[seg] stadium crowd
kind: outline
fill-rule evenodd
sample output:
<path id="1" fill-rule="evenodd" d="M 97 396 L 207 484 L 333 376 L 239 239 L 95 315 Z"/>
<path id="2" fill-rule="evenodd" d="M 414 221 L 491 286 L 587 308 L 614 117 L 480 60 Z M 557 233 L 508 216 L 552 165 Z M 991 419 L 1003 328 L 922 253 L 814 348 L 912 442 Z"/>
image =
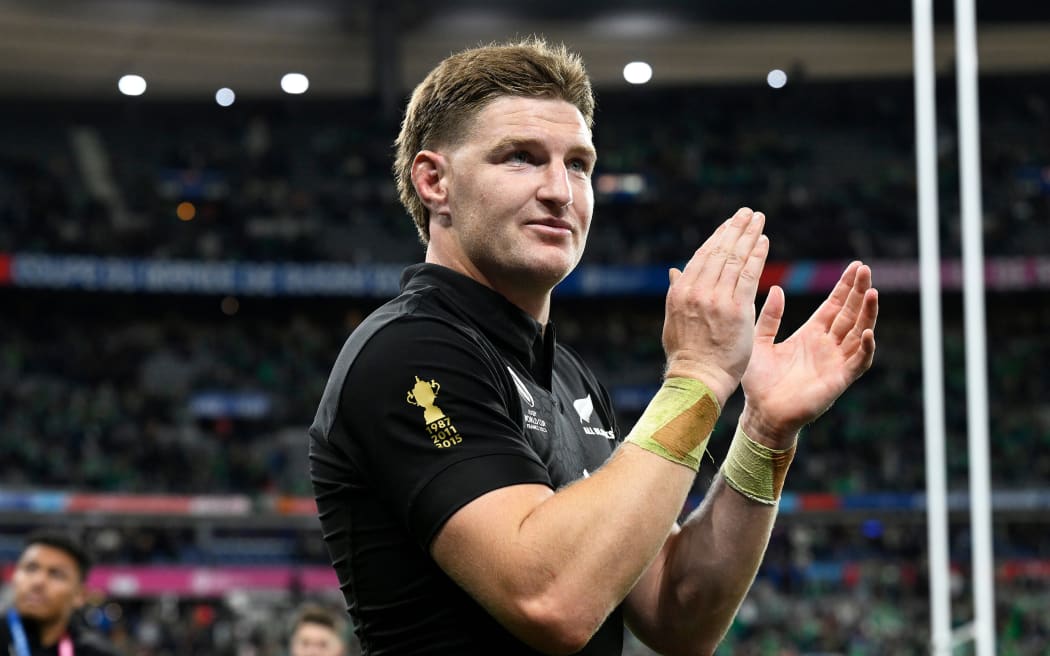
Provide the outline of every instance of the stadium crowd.
<path id="1" fill-rule="evenodd" d="M 371 305 L 336 301 L 278 301 L 246 298 L 235 316 L 223 315 L 216 299 L 186 301 L 160 310 L 161 302 L 122 296 L 80 296 L 59 301 L 8 293 L 7 306 L 16 311 L 0 319 L 0 443 L 6 455 L 0 469 L 6 487 L 193 494 L 237 493 L 310 495 L 301 446 L 334 353 Z M 924 487 L 920 340 L 915 297 L 891 297 L 879 323 L 885 346 L 865 381 L 804 435 L 788 488 L 797 492 L 913 492 Z M 989 344 L 1000 344 L 989 353 L 993 478 L 996 485 L 1014 489 L 1043 486 L 1050 477 L 1050 458 L 1045 449 L 1050 423 L 1043 400 L 1050 394 L 1050 377 L 1042 365 L 1050 356 L 1050 346 L 1044 337 L 1050 314 L 1045 294 L 1029 293 L 989 299 Z M 641 383 L 658 379 L 663 360 L 660 344 L 660 298 L 649 299 L 564 301 L 553 313 L 561 337 L 591 361 L 618 401 L 620 426 L 629 427 L 652 391 Z M 964 487 L 966 479 L 964 356 L 961 324 L 956 321 L 946 324 L 947 400 L 951 484 Z M 710 449 L 719 462 L 733 427 L 720 426 Z M 259 314 L 283 307 L 265 320 Z M 31 325 L 18 317 L 36 317 Z"/>
<path id="2" fill-rule="evenodd" d="M 243 102 L 230 107 L 149 102 L 54 104 L 8 103 L 0 133 L 0 250 L 210 260 L 412 262 L 422 253 L 396 196 L 390 169 L 398 118 L 385 116 L 371 100 L 351 99 L 325 102 Z M 653 90 L 600 93 L 595 142 L 600 155 L 595 181 L 598 204 L 586 261 L 627 264 L 683 261 L 682 244 L 696 244 L 714 222 L 744 204 L 765 210 L 775 259 L 826 258 L 911 258 L 917 256 L 912 85 L 900 80 L 828 84 L 802 83 L 779 89 L 740 87 Z M 986 252 L 991 255 L 1045 254 L 1049 179 L 1039 154 L 1050 148 L 1050 107 L 1044 78 L 990 79 L 981 86 Z M 950 101 L 940 103 L 939 154 L 943 176 L 941 207 L 946 219 L 958 215 L 954 110 Z M 959 254 L 958 220 L 943 221 L 942 247 L 947 255 Z"/>
<path id="3" fill-rule="evenodd" d="M 349 331 L 379 302 L 373 299 L 244 297 L 119 295 L 0 287 L 0 477 L 4 489 L 176 494 L 311 495 L 305 471 L 305 433 L 335 355 Z M 397 118 L 384 116 L 369 101 L 240 103 L 228 109 L 144 101 L 109 104 L 4 104 L 0 126 L 0 252 L 201 260 L 410 263 L 422 255 L 412 226 L 398 205 L 389 170 Z M 884 81 L 757 90 L 735 87 L 600 94 L 596 220 L 585 262 L 676 265 L 716 220 L 744 203 L 767 211 L 775 260 L 916 257 L 911 83 Z M 928 642 L 924 532 L 916 516 L 815 525 L 794 516 L 777 527 L 765 564 L 720 654 L 921 653 Z M 876 364 L 863 380 L 803 436 L 787 490 L 838 494 L 919 491 L 925 486 L 918 299 L 914 293 L 884 294 Z M 1047 291 L 1030 290 L 988 296 L 992 476 L 995 489 L 1043 489 L 1050 478 L 1050 389 Z M 1050 91 L 1040 78 L 982 80 L 987 253 L 1001 256 L 1050 255 L 1050 161 Z M 129 655 L 269 656 L 284 653 L 288 628 L 272 618 L 289 616 L 299 599 L 293 590 L 262 604 L 231 594 L 221 599 L 92 599 L 82 620 L 104 631 Z M 630 427 L 662 365 L 659 296 L 556 299 L 553 314 L 560 338 L 581 352 L 617 400 L 621 428 Z M 320 541 L 310 529 L 209 531 L 208 547 L 193 523 L 153 526 L 88 526 L 84 535 L 103 563 L 327 563 Z M 1044 572 L 999 578 L 1000 653 L 1044 654 L 1050 635 Z M 958 295 L 945 295 L 949 480 L 954 489 L 966 486 L 964 338 Z M 942 252 L 957 257 L 955 155 L 951 103 L 941 103 Z M 1050 560 L 1045 521 L 1029 517 L 996 526 L 996 555 L 1002 559 Z M 971 616 L 965 563 L 952 581 L 957 624 Z M 810 303 L 789 294 L 786 327 L 800 324 Z M 266 557 L 236 545 L 275 539 L 285 546 Z M 720 463 L 732 429 L 722 426 L 712 442 L 712 460 Z M 952 554 L 967 563 L 968 535 L 955 526 Z M 705 462 L 700 477 L 704 485 L 716 468 Z M 649 653 L 630 641 L 627 656 Z"/>
<path id="4" fill-rule="evenodd" d="M 852 527 L 823 528 L 790 521 L 776 529 L 766 562 L 717 655 L 794 656 L 822 654 L 916 654 L 928 652 L 927 573 L 921 564 L 924 548 L 921 527 L 888 526 L 880 535 Z M 151 598 L 117 597 L 93 594 L 75 620 L 109 636 L 122 653 L 139 656 L 173 656 L 207 653 L 216 656 L 278 656 L 285 653 L 290 624 L 274 618 L 291 618 L 304 599 L 341 610 L 341 600 L 334 595 L 306 596 L 293 590 L 284 593 L 264 594 L 232 591 L 220 597 L 164 596 Z M 1050 635 L 1050 618 L 1045 612 L 1045 575 L 1008 573 L 1003 567 L 996 581 L 999 653 L 1010 656 L 1043 654 Z M 952 571 L 953 622 L 958 626 L 973 617 L 965 564 Z M 652 652 L 627 633 L 624 656 L 652 656 Z M 1044 536 L 1029 535 L 1047 555 L 1049 546 Z M 358 654 L 354 637 L 347 635 L 350 656 Z M 952 540 L 964 541 L 964 531 L 957 531 Z M 833 560 L 849 553 L 851 560 Z"/>

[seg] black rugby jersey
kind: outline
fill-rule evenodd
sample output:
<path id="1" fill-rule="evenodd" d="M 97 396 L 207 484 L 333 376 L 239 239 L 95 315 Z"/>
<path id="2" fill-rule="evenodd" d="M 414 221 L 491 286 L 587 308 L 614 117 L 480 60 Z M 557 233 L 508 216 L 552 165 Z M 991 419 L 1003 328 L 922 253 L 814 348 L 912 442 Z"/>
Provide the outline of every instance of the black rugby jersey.
<path id="1" fill-rule="evenodd" d="M 437 265 L 423 264 L 405 269 L 400 295 L 374 312 L 350 335 L 335 364 L 310 432 L 310 471 L 325 541 L 366 654 L 537 654 L 511 635 L 441 570 L 429 555 L 429 545 L 446 520 L 464 505 L 489 491 L 514 484 L 537 483 L 556 489 L 588 475 L 607 460 L 620 440 L 608 394 L 574 352 L 557 343 L 551 323 L 542 331 L 539 323 L 494 291 L 461 274 Z M 621 654 L 623 630 L 622 613 L 617 608 L 580 654 Z"/>

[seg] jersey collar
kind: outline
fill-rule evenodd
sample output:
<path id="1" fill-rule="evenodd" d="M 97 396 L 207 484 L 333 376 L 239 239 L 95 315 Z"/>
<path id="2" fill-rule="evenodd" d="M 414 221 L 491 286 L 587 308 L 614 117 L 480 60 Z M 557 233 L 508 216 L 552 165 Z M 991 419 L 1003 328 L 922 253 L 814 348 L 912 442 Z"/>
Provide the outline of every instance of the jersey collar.
<path id="1" fill-rule="evenodd" d="M 443 266 L 429 263 L 422 263 L 407 267 L 402 274 L 401 283 L 402 292 L 422 291 L 427 288 L 438 288 L 443 296 L 456 308 L 456 313 L 514 358 L 538 382 L 550 389 L 555 339 L 554 325 L 550 322 L 545 327 L 497 292 L 467 276 Z"/>

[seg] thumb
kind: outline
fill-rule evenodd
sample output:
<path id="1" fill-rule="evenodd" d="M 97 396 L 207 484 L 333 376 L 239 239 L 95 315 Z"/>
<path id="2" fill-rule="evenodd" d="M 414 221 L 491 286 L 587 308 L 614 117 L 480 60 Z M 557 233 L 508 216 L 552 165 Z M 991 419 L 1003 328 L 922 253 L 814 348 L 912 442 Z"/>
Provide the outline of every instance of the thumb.
<path id="1" fill-rule="evenodd" d="M 762 309 L 756 322 L 754 338 L 756 342 L 764 342 L 773 343 L 779 329 L 785 306 L 785 299 L 783 290 L 778 286 L 772 286 L 763 305 Z"/>
<path id="2" fill-rule="evenodd" d="M 671 267 L 668 272 L 669 278 L 669 283 L 672 287 L 676 281 L 682 274 L 681 270 Z"/>

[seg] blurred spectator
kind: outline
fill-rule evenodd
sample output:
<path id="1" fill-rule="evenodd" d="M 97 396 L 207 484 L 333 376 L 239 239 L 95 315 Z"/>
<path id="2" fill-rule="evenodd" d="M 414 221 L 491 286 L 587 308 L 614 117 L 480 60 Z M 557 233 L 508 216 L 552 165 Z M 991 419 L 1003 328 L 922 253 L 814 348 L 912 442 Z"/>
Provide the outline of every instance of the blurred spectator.
<path id="1" fill-rule="evenodd" d="M 345 620 L 318 604 L 305 604 L 299 609 L 294 622 L 289 644 L 289 656 L 347 656 L 345 641 L 347 633 Z"/>
<path id="2" fill-rule="evenodd" d="M 74 621 L 74 614 L 85 602 L 84 584 L 90 567 L 90 560 L 85 549 L 76 541 L 65 534 L 40 532 L 27 538 L 24 549 L 15 566 L 12 582 L 14 593 L 13 603 L 5 612 L 5 621 L 0 626 L 0 645 L 5 645 L 11 656 L 71 656 L 74 652 L 78 654 L 107 656 L 118 653 L 98 635 Z"/>
<path id="3" fill-rule="evenodd" d="M 927 651 L 929 615 L 924 531 L 915 515 L 887 513 L 879 518 L 786 516 L 778 520 L 763 566 L 719 654 L 920 653 Z M 125 653 L 146 656 L 205 654 L 212 656 L 286 656 L 289 645 L 289 622 L 304 605 L 297 590 L 252 594 L 232 589 L 215 598 L 122 596 L 106 599 L 88 590 L 82 624 L 105 634 Z M 1050 633 L 1050 617 L 1045 613 L 1047 565 L 1050 561 L 1050 536 L 1045 515 L 996 520 L 995 531 L 996 553 L 999 560 L 996 581 L 1000 654 L 1043 656 Z M 952 600 L 956 625 L 972 618 L 966 527 L 953 523 L 950 537 L 953 545 Z M 172 534 L 173 562 L 194 563 L 201 555 L 192 555 L 214 540 L 202 539 L 202 526 Z M 343 618 L 342 601 L 335 593 L 328 597 L 310 600 L 335 618 Z M 248 551 L 255 540 L 268 541 L 268 530 L 244 528 L 238 545 Z M 624 656 L 652 656 L 650 652 L 628 635 Z M 128 564 L 121 552 L 100 553 L 99 563 Z M 123 528 L 132 542 L 136 533 L 157 532 L 156 527 Z M 360 653 L 354 636 L 341 633 L 347 640 L 348 656 Z M 290 566 L 301 562 L 300 555 L 288 554 L 282 562 Z M 319 541 L 315 527 L 299 529 Z"/>

